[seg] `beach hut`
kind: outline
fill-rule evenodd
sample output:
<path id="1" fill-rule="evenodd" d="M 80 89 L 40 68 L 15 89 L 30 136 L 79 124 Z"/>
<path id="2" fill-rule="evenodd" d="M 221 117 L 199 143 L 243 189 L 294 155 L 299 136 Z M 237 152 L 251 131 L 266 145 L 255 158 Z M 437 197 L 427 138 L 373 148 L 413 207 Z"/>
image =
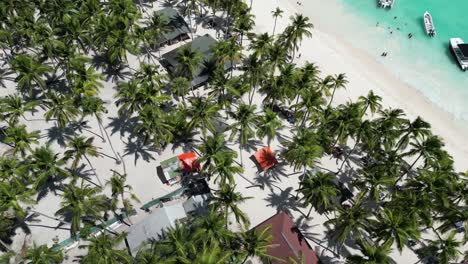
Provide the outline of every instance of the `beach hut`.
<path id="1" fill-rule="evenodd" d="M 176 70 L 179 64 L 178 57 L 181 50 L 189 46 L 192 51 L 197 51 L 197 53 L 203 56 L 202 66 L 198 66 L 195 71 L 191 83 L 193 87 L 197 87 L 201 86 L 209 80 L 209 72 L 207 69 L 207 65 L 210 65 L 212 62 L 214 54 L 212 48 L 217 42 L 214 38 L 207 34 L 196 38 L 192 41 L 180 47 L 162 55 L 160 62 L 162 66 L 166 68 L 170 75 L 177 74 Z M 224 70 L 228 71 L 232 66 L 229 61 L 224 64 Z"/>
<path id="2" fill-rule="evenodd" d="M 155 211 L 141 221 L 129 227 L 127 238 L 130 250 L 134 257 L 138 251 L 143 243 L 153 240 L 158 240 L 168 228 L 174 228 L 176 222 L 186 218 L 187 216 L 183 204 L 177 204 L 173 205 L 165 206 Z"/>
<path id="3" fill-rule="evenodd" d="M 182 41 L 191 38 L 189 37 L 190 31 L 188 25 L 180 14 L 174 9 L 169 7 L 156 11 L 157 14 L 162 16 L 165 20 L 169 29 L 166 33 L 161 35 L 157 38 L 156 42 L 158 46 L 162 46 L 166 44 L 171 45 L 180 41 Z"/>
<path id="4" fill-rule="evenodd" d="M 260 231 L 269 226 L 270 228 L 269 232 L 273 238 L 272 245 L 276 245 L 267 249 L 267 254 L 277 258 L 271 262 L 273 264 L 290 263 L 290 258 L 292 258 L 299 263 L 302 257 L 305 259 L 303 263 L 312 264 L 318 264 L 319 260 L 316 253 L 300 230 L 295 224 L 293 218 L 285 212 L 279 212 L 258 225 L 255 229 Z"/>
<path id="5" fill-rule="evenodd" d="M 270 148 L 268 147 L 264 147 L 256 152 L 253 156 L 253 157 L 260 172 L 265 171 L 266 171 L 276 165 L 278 162 L 274 154 Z"/>

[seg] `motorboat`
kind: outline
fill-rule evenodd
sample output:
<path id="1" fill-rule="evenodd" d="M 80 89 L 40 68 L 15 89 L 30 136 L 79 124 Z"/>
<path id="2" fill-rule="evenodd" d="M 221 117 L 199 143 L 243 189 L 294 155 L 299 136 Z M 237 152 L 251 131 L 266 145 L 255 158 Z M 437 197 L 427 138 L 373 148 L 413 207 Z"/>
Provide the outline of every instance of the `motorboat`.
<path id="1" fill-rule="evenodd" d="M 394 4 L 395 0 L 379 0 L 379 3 L 380 7 L 385 8 L 392 8 Z"/>
<path id="2" fill-rule="evenodd" d="M 432 37 L 436 35 L 436 32 L 432 17 L 430 13 L 426 11 L 424 14 L 424 23 L 426 31 L 427 34 Z"/>
<path id="3" fill-rule="evenodd" d="M 464 41 L 460 38 L 451 38 L 450 40 L 449 47 L 452 54 L 456 59 L 461 69 L 464 71 L 468 70 L 468 44 L 464 43 Z"/>

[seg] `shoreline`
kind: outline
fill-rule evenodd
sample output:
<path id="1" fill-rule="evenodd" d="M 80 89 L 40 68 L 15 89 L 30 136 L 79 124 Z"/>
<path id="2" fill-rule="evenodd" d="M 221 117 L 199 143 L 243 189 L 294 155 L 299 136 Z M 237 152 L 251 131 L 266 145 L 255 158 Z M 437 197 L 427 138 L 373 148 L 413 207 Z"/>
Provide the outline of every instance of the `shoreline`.
<path id="1" fill-rule="evenodd" d="M 329 32 L 323 31 L 317 24 L 306 8 L 300 9 L 295 0 L 278 1 L 278 5 L 285 11 L 281 24 L 288 24 L 289 16 L 295 13 L 300 13 L 309 17 L 314 26 L 312 39 L 304 39 L 300 51 L 302 55 L 299 64 L 309 61 L 317 64 L 321 70 L 323 74 L 331 74 L 346 73 L 349 81 L 346 90 L 337 92 L 337 104 L 350 99 L 355 100 L 362 95 L 366 95 L 369 90 L 373 90 L 383 98 L 382 102 L 384 106 L 403 109 L 410 119 L 420 116 L 432 125 L 433 132 L 442 137 L 446 145 L 446 150 L 452 155 L 455 162 L 455 168 L 460 171 L 468 170 L 468 166 L 465 161 L 468 157 L 468 145 L 463 135 L 468 135 L 468 124 L 463 119 L 458 119 L 453 115 L 439 107 L 416 88 L 407 83 L 385 68 L 383 64 L 361 49 L 353 46 L 344 39 Z M 258 27 L 265 27 L 259 23 L 269 24 L 265 17 L 261 17 L 255 9 L 261 7 L 264 0 L 257 0 L 253 7 L 258 19 Z M 280 19 L 278 19 L 278 26 L 280 29 Z"/>

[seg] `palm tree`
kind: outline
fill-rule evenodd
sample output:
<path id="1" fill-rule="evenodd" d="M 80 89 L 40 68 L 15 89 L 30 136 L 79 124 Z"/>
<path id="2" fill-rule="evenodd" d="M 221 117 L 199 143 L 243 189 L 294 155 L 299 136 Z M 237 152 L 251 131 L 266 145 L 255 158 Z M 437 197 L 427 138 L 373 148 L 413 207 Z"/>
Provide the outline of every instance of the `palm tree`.
<path id="1" fill-rule="evenodd" d="M 350 208 L 337 207 L 338 216 L 325 222 L 325 225 L 328 226 L 333 225 L 330 235 L 332 239 L 336 241 L 341 245 L 348 239 L 357 238 L 362 237 L 364 232 L 368 229 L 372 221 L 368 218 L 371 216 L 371 212 L 366 208 L 363 205 L 362 201 L 360 199 Z"/>
<path id="2" fill-rule="evenodd" d="M 390 171 L 386 164 L 381 164 L 383 165 L 378 165 L 366 167 L 362 169 L 358 169 L 359 178 L 355 179 L 353 185 L 361 190 L 366 192 L 371 200 L 377 202 L 380 200 L 380 195 L 384 194 L 388 191 L 388 187 L 392 186 L 394 182 L 394 175 Z"/>
<path id="3" fill-rule="evenodd" d="M 364 116 L 369 108 L 372 114 L 373 114 L 380 110 L 382 106 L 381 104 L 382 98 L 379 96 L 374 94 L 373 90 L 370 90 L 367 95 L 368 96 L 361 96 L 358 98 L 358 102 L 362 104 L 364 106 L 362 116 L 363 114 Z"/>
<path id="4" fill-rule="evenodd" d="M 206 99 L 200 97 L 190 98 L 190 106 L 188 109 L 188 114 L 191 118 L 189 123 L 190 127 L 195 128 L 201 128 L 202 134 L 205 138 L 207 129 L 213 133 L 217 130 L 215 124 L 217 120 L 218 113 L 220 108 L 219 105 L 214 102 L 211 96 Z"/>
<path id="5" fill-rule="evenodd" d="M 91 225 L 95 225 L 95 221 L 101 220 L 100 212 L 106 212 L 109 206 L 108 200 L 105 195 L 100 194 L 102 188 L 96 187 L 91 187 L 82 183 L 80 187 L 75 186 L 70 184 L 66 186 L 61 195 L 62 199 L 61 204 L 60 202 L 61 208 L 54 214 L 57 216 L 62 216 L 71 219 L 71 227 L 70 231 L 72 236 L 76 235 L 81 228 L 83 223 L 90 223 Z"/>
<path id="6" fill-rule="evenodd" d="M 295 170 L 303 168 L 305 174 L 307 167 L 311 168 L 316 164 L 317 159 L 321 157 L 323 153 L 323 149 L 318 143 L 318 136 L 312 130 L 308 129 L 301 128 L 293 138 L 292 141 L 288 141 L 283 143 L 285 149 L 280 155 L 288 162 L 292 164 Z"/>
<path id="7" fill-rule="evenodd" d="M 236 157 L 237 153 L 231 150 L 227 149 L 224 134 L 218 132 L 216 135 L 204 137 L 201 139 L 202 143 L 195 147 L 201 152 L 201 156 L 199 160 L 202 164 L 205 169 L 208 169 L 216 164 L 217 160 L 222 159 L 226 155 L 231 155 Z"/>
<path id="8" fill-rule="evenodd" d="M 346 78 L 345 74 L 341 73 L 333 77 L 332 80 L 331 87 L 333 90 L 330 100 L 328 104 L 328 106 L 329 108 L 334 98 L 336 90 L 339 89 L 345 89 L 345 87 L 348 82 Z"/>
<path id="9" fill-rule="evenodd" d="M 131 200 L 138 202 L 140 202 L 136 195 L 132 193 L 132 187 L 128 184 L 126 184 L 126 174 L 121 174 L 116 171 L 113 171 L 113 176 L 107 181 L 106 185 L 109 185 L 111 188 L 111 206 L 112 210 L 116 211 L 120 198 L 120 201 L 123 206 L 125 213 L 129 214 L 133 208 L 131 204 Z M 130 199 L 125 198 L 126 193 L 130 195 Z"/>
<path id="10" fill-rule="evenodd" d="M 275 33 L 276 25 L 277 25 L 277 21 L 278 17 L 282 17 L 282 14 L 285 12 L 278 7 L 273 11 L 271 12 L 273 17 L 274 17 L 274 23 L 272 35 L 276 34 Z"/>
<path id="11" fill-rule="evenodd" d="M 34 182 L 34 189 L 37 191 L 50 189 L 55 192 L 55 187 L 56 183 L 61 181 L 70 175 L 70 173 L 61 167 L 66 164 L 66 160 L 62 158 L 59 158 L 59 154 L 52 151 L 49 145 L 47 145 L 35 149 L 32 153 L 28 166 L 31 169 L 32 173 L 35 177 Z"/>
<path id="12" fill-rule="evenodd" d="M 291 17 L 292 24 L 288 26 L 280 37 L 282 43 L 283 48 L 287 49 L 289 53 L 292 52 L 292 60 L 294 59 L 295 53 L 298 49 L 300 44 L 304 37 L 312 37 L 311 29 L 313 28 L 313 24 L 309 22 L 309 18 L 305 17 L 301 14 L 297 14 Z"/>
<path id="13" fill-rule="evenodd" d="M 260 116 L 257 120 L 257 124 L 256 125 L 257 129 L 256 133 L 259 138 L 262 139 L 266 137 L 267 139 L 267 144 L 269 148 L 272 140 L 276 137 L 278 131 L 282 129 L 283 127 L 281 120 L 278 117 L 277 113 L 272 111 L 268 108 L 264 108 L 264 115 Z"/>
<path id="14" fill-rule="evenodd" d="M 68 78 L 72 84 L 72 89 L 75 96 L 93 96 L 98 95 L 99 89 L 103 87 L 102 81 L 104 78 L 101 73 L 97 73 L 94 67 L 89 65 L 87 68 L 85 62 L 81 60 L 74 60 L 70 63 L 71 69 L 67 76 L 67 80 Z"/>
<path id="15" fill-rule="evenodd" d="M 56 92 L 47 92 L 47 98 L 44 102 L 45 107 L 49 109 L 44 113 L 44 117 L 46 121 L 48 121 L 55 118 L 59 127 L 62 128 L 66 127 L 69 123 L 75 120 L 78 116 L 80 112 L 78 108 L 73 104 L 73 99 L 67 95 L 59 94 Z"/>
<path id="16" fill-rule="evenodd" d="M 23 99 L 17 94 L 9 95 L 3 98 L 0 98 L 0 103 L 1 119 L 6 120 L 9 124 L 13 124 L 18 123 L 20 117 L 22 117 L 28 121 L 25 117 L 25 113 L 29 112 L 34 113 L 35 109 L 39 104 L 38 101 L 33 101 L 23 102 Z"/>
<path id="17" fill-rule="evenodd" d="M 255 37 L 251 42 L 248 49 L 253 51 L 252 56 L 253 58 L 260 59 L 265 57 L 269 54 L 269 50 L 272 48 L 274 41 L 273 35 L 269 35 L 268 33 L 264 33 Z"/>
<path id="18" fill-rule="evenodd" d="M 362 255 L 351 255 L 346 258 L 346 263 L 349 264 L 393 264 L 397 263 L 388 255 L 391 253 L 391 245 L 387 244 L 380 245 L 376 245 L 363 239 L 358 239 L 357 244 Z"/>
<path id="19" fill-rule="evenodd" d="M 238 106 L 235 112 L 230 110 L 228 113 L 235 121 L 234 123 L 228 126 L 228 128 L 231 132 L 229 140 L 232 141 L 237 134 L 239 134 L 239 146 L 240 152 L 241 166 L 243 166 L 242 153 L 243 146 L 247 145 L 249 138 L 255 137 L 255 132 L 253 128 L 257 121 L 255 113 L 256 105 L 250 105 L 250 106 L 246 104 L 241 102 Z"/>
<path id="20" fill-rule="evenodd" d="M 438 263 L 444 264 L 448 264 L 452 262 L 457 260 L 461 253 L 458 248 L 463 244 L 461 242 L 457 241 L 456 236 L 456 231 L 450 232 L 446 238 L 442 237 L 437 233 L 439 239 L 434 241 L 429 241 L 429 244 L 418 250 L 419 254 L 425 257 L 435 257 Z"/>
<path id="21" fill-rule="evenodd" d="M 85 248 L 88 250 L 87 254 L 80 259 L 80 263 L 95 263 L 118 264 L 126 263 L 128 264 L 132 263 L 132 259 L 127 250 L 119 250 L 115 248 L 125 239 L 126 233 L 123 233 L 116 236 L 112 236 L 104 233 L 98 236 L 89 239 L 89 245 L 80 245 L 79 248 Z"/>
<path id="22" fill-rule="evenodd" d="M 144 29 L 145 33 L 145 38 L 150 42 L 148 43 L 153 43 L 153 49 L 156 49 L 157 40 L 162 39 L 163 39 L 165 34 L 166 34 L 171 30 L 166 19 L 163 15 L 159 14 L 155 11 L 153 11 L 152 15 L 144 22 L 146 26 Z"/>
<path id="23" fill-rule="evenodd" d="M 77 168 L 83 158 L 85 159 L 92 170 L 94 174 L 97 178 L 100 186 L 103 186 L 91 162 L 87 156 L 95 157 L 99 157 L 100 155 L 97 147 L 93 145 L 94 137 L 86 138 L 83 136 L 75 136 L 72 138 L 68 137 L 68 144 L 69 149 L 64 152 L 64 156 L 68 159 L 73 159 L 72 166 L 73 168 Z"/>
<path id="24" fill-rule="evenodd" d="M 397 148 L 403 150 L 407 147 L 409 143 L 411 138 L 417 139 L 421 139 L 431 134 L 431 125 L 423 120 L 422 118 L 418 116 L 415 120 L 411 122 L 407 121 L 405 128 L 400 132 L 404 133 L 401 137 L 397 144 Z"/>
<path id="25" fill-rule="evenodd" d="M 414 161 L 398 178 L 395 183 L 395 185 L 410 171 L 411 171 L 414 165 L 418 162 L 421 157 L 424 157 L 426 163 L 430 159 L 436 158 L 441 151 L 441 149 L 444 145 L 443 141 L 439 137 L 431 135 L 424 139 L 424 141 L 416 140 L 416 143 L 411 142 L 410 144 L 412 147 L 408 152 L 403 155 L 407 156 L 411 156 L 418 155 Z"/>
<path id="26" fill-rule="evenodd" d="M 16 125 L 7 128 L 3 142 L 12 146 L 12 152 L 15 156 L 18 153 L 20 153 L 22 157 L 25 157 L 27 151 L 31 151 L 31 145 L 37 144 L 40 136 L 38 132 L 28 132 L 25 125 Z"/>
<path id="27" fill-rule="evenodd" d="M 375 227 L 375 237 L 377 238 L 377 242 L 383 241 L 383 245 L 393 245 L 395 242 L 399 251 L 401 252 L 409 239 L 418 240 L 420 236 L 419 226 L 417 221 L 413 218 L 409 218 L 406 212 L 400 211 L 394 211 L 390 209 L 386 208 L 377 215 L 377 224 Z"/>
<path id="28" fill-rule="evenodd" d="M 254 257 L 254 256 L 258 257 L 265 263 L 275 258 L 266 253 L 268 250 L 274 247 L 272 244 L 273 237 L 270 231 L 271 225 L 266 227 L 261 229 L 254 228 L 250 230 L 242 232 L 241 234 L 243 249 L 245 256 L 243 263 L 250 257 Z"/>
<path id="29" fill-rule="evenodd" d="M 122 116 L 130 117 L 136 112 L 141 111 L 142 107 L 141 103 L 143 100 L 144 95 L 141 92 L 140 85 L 138 81 L 134 79 L 132 79 L 127 82 L 118 82 L 118 91 L 116 96 L 117 100 L 115 102 L 116 106 L 119 107 L 118 114 Z"/>
<path id="30" fill-rule="evenodd" d="M 24 219 L 26 215 L 25 208 L 23 208 L 24 204 L 33 204 L 37 202 L 31 198 L 34 194 L 34 191 L 29 189 L 25 186 L 13 186 L 6 182 L 0 182 L 0 211 L 3 212 L 10 210 L 14 213 L 14 217 L 20 220 Z"/>
<path id="31" fill-rule="evenodd" d="M 313 208 L 317 211 L 321 213 L 327 212 L 333 209 L 334 205 L 332 204 L 339 194 L 339 190 L 335 182 L 335 175 L 328 173 L 324 173 L 319 171 L 312 175 L 310 172 L 305 174 L 300 184 L 300 189 L 298 189 L 298 193 L 301 193 L 304 197 L 300 199 L 304 201 L 304 207 L 311 205 L 310 209 L 307 215 L 308 219 Z"/>
<path id="32" fill-rule="evenodd" d="M 245 34 L 252 30 L 255 25 L 254 17 L 255 16 L 249 13 L 244 13 L 246 14 L 241 14 L 235 22 L 235 27 L 234 31 L 238 32 L 240 41 L 239 45 L 236 45 L 241 49 L 242 47 L 243 40 L 244 38 L 244 34 Z"/>
<path id="33" fill-rule="evenodd" d="M 171 80 L 170 85 L 172 91 L 176 96 L 181 97 L 183 102 L 185 103 L 185 97 L 189 91 L 190 87 L 190 82 L 184 77 L 176 77 Z"/>
<path id="34" fill-rule="evenodd" d="M 30 55 L 24 54 L 20 54 L 15 56 L 14 56 L 10 63 L 11 63 L 11 69 L 17 73 L 17 76 L 14 81 L 18 84 L 18 88 L 22 91 L 26 91 L 30 94 L 32 93 L 34 86 L 39 86 L 42 90 L 46 90 L 46 84 L 42 76 L 52 72 L 52 68 L 50 66 L 46 65 L 41 62 L 36 58 Z"/>
<path id="35" fill-rule="evenodd" d="M 58 250 L 53 250 L 46 245 L 42 245 L 38 246 L 34 243 L 32 248 L 28 248 L 25 258 L 27 261 L 24 263 L 33 264 L 57 264 L 61 263 L 64 259 L 64 254 L 62 251 Z"/>
<path id="36" fill-rule="evenodd" d="M 218 155 L 215 160 L 215 164 L 209 168 L 209 175 L 216 175 L 214 182 L 217 184 L 218 178 L 221 186 L 227 183 L 231 184 L 235 183 L 234 175 L 239 174 L 243 172 L 243 168 L 234 164 L 236 160 L 234 160 L 237 156 L 237 154 L 230 155 L 229 153 L 224 153 L 224 155 Z"/>
<path id="37" fill-rule="evenodd" d="M 204 242 L 200 248 L 194 246 L 190 249 L 192 249 L 193 260 L 188 260 L 190 261 L 186 263 L 201 264 L 221 264 L 228 263 L 232 257 L 233 251 L 220 248 L 219 243 L 215 243 L 210 245 L 208 243 Z"/>
<path id="38" fill-rule="evenodd" d="M 253 197 L 243 197 L 241 193 L 235 191 L 235 185 L 224 184 L 220 186 L 220 190 L 216 191 L 216 195 L 212 198 L 212 202 L 211 206 L 216 210 L 224 211 L 226 227 L 228 226 L 228 217 L 231 211 L 233 213 L 237 223 L 242 222 L 244 226 L 249 226 L 250 222 L 247 216 L 244 212 L 243 213 L 237 205 L 244 202 Z"/>
<path id="39" fill-rule="evenodd" d="M 237 239 L 236 234 L 227 229 L 225 219 L 222 215 L 218 213 L 213 210 L 209 210 L 207 214 L 195 218 L 192 226 L 191 224 L 192 232 L 192 238 L 195 243 L 208 242 L 213 244 L 216 243 L 229 244 L 233 239 Z"/>
<path id="40" fill-rule="evenodd" d="M 86 96 L 81 99 L 80 103 L 82 110 L 83 117 L 90 115 L 94 116 L 98 123 L 98 126 L 101 132 L 103 142 L 106 142 L 106 137 L 117 162 L 115 163 L 120 164 L 120 160 L 114 148 L 111 140 L 103 123 L 103 114 L 109 113 L 105 106 L 105 102 L 101 98 L 93 96 Z M 104 137 L 105 134 L 105 139 Z"/>
<path id="41" fill-rule="evenodd" d="M 178 53 L 177 59 L 178 65 L 174 72 L 175 76 L 184 77 L 191 82 L 193 79 L 196 72 L 199 68 L 203 67 L 203 62 L 204 56 L 197 51 L 199 50 L 193 50 L 190 45 L 183 47 Z"/>

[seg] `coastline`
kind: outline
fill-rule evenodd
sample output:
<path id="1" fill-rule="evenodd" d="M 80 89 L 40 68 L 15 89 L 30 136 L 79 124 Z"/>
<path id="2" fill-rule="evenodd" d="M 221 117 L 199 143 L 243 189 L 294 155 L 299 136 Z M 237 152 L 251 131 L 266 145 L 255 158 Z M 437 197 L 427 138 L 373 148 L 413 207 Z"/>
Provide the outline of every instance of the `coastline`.
<path id="1" fill-rule="evenodd" d="M 468 165 L 465 161 L 468 157 L 468 143 L 463 135 L 468 135 L 468 125 L 465 120 L 458 119 L 432 102 L 417 89 L 408 84 L 388 70 L 385 66 L 363 50 L 353 46 L 344 39 L 337 35 L 324 29 L 323 23 L 317 22 L 303 3 L 300 7 L 294 0 L 284 0 L 276 2 L 278 6 L 285 11 L 283 18 L 279 18 L 277 27 L 280 31 L 289 21 L 289 16 L 295 13 L 301 13 L 310 18 L 315 27 L 312 38 L 303 40 L 300 51 L 302 56 L 296 63 L 300 64 L 309 61 L 317 64 L 323 74 L 332 74 L 345 73 L 349 81 L 346 90 L 337 92 L 337 104 L 350 100 L 356 100 L 359 96 L 364 95 L 371 89 L 383 98 L 383 106 L 403 109 L 409 118 L 413 119 L 419 115 L 432 125 L 434 133 L 442 137 L 446 145 L 446 150 L 453 156 L 455 163 L 455 168 L 460 171 L 468 170 Z M 261 8 L 269 4 L 267 0 L 256 0 L 253 5 L 253 11 L 256 16 L 257 28 L 260 32 L 269 31 L 268 27 L 274 23 L 269 11 Z M 273 5 L 272 9 L 277 8 Z"/>

